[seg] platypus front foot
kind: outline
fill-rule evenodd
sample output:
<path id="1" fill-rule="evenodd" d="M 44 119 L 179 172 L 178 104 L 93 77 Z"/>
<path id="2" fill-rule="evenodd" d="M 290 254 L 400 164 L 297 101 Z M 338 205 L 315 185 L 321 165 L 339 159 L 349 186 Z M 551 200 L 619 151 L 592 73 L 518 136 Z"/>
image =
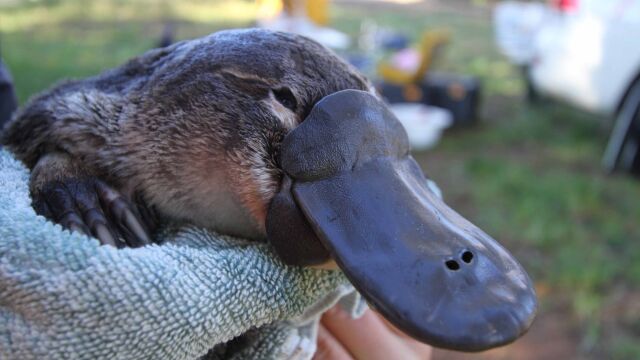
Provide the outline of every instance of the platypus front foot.
<path id="1" fill-rule="evenodd" d="M 39 161 L 32 174 L 31 182 L 33 207 L 37 213 L 61 225 L 68 230 L 80 232 L 98 239 L 100 243 L 120 247 L 139 247 L 151 243 L 151 233 L 155 221 L 150 211 L 127 200 L 118 192 L 99 179 L 76 169 L 70 169 L 71 163 L 63 163 L 71 160 L 66 155 L 48 155 Z"/>

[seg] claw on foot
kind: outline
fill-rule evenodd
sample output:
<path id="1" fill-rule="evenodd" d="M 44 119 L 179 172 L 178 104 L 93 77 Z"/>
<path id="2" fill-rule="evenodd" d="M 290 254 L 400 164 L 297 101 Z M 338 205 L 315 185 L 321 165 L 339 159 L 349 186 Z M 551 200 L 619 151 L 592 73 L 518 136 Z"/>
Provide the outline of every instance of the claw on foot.
<path id="1" fill-rule="evenodd" d="M 152 242 L 148 229 L 152 229 L 154 225 L 147 214 L 140 214 L 138 204 L 132 204 L 105 183 L 92 177 L 50 182 L 34 195 L 33 206 L 37 213 L 61 224 L 64 228 L 96 237 L 103 244 L 114 246 L 119 248 L 127 246 L 132 247 L 144 246 Z"/>

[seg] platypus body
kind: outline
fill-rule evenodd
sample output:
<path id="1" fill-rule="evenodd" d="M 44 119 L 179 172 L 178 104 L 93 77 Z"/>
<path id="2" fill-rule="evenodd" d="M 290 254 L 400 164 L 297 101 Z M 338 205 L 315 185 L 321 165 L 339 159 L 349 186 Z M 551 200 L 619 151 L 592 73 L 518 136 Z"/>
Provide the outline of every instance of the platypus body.
<path id="1" fill-rule="evenodd" d="M 392 322 L 417 339 L 438 346 L 468 351 L 481 350 L 513 341 L 529 328 L 537 306 L 530 279 L 514 258 L 494 240 L 452 210 L 428 189 L 424 175 L 409 153 L 407 134 L 377 95 L 370 82 L 332 52 L 311 40 L 297 35 L 261 30 L 232 30 L 151 51 L 97 77 L 63 83 L 31 100 L 4 129 L 3 143 L 32 170 L 30 187 L 36 211 L 69 229 L 86 233 L 111 246 L 142 246 L 151 242 L 154 227 L 162 220 L 195 224 L 227 234 L 258 240 L 267 239 L 287 264 L 307 266 L 334 260 L 369 303 Z"/>

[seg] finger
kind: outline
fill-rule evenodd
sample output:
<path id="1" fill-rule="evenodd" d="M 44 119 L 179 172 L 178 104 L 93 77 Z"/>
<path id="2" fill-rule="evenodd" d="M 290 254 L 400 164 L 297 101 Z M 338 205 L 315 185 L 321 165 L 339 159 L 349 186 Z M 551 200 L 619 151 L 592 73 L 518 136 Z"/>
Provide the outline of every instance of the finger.
<path id="1" fill-rule="evenodd" d="M 67 190 L 62 183 L 56 182 L 49 184 L 43 188 L 39 196 L 43 198 L 51 212 L 54 221 L 59 222 L 68 213 L 78 213 L 78 209 L 76 208 L 75 203 L 71 195 Z"/>
<path id="2" fill-rule="evenodd" d="M 93 236 L 90 230 L 84 223 L 81 217 L 77 213 L 73 212 L 69 212 L 61 218 L 59 222 L 64 228 L 68 229 L 73 232 L 78 232 L 82 234 L 89 236 Z"/>
<path id="3" fill-rule="evenodd" d="M 377 317 L 383 322 L 384 322 L 387 327 L 391 331 L 397 336 L 403 339 L 407 345 L 413 349 L 416 353 L 425 355 L 427 359 L 431 357 L 432 347 L 417 340 L 416 340 L 400 330 L 379 314 L 374 312 Z"/>
<path id="4" fill-rule="evenodd" d="M 346 313 L 338 307 L 334 307 L 322 317 L 322 323 L 345 348 L 357 359 L 416 359 L 421 358 L 413 353 L 413 349 L 406 345 L 402 339 L 398 337 L 370 310 L 366 311 L 364 315 L 357 319 L 353 319 Z"/>
<path id="5" fill-rule="evenodd" d="M 159 222 L 157 215 L 153 207 L 147 206 L 142 194 L 139 192 L 134 195 L 134 197 L 136 206 L 141 219 L 151 235 L 155 232 L 155 231 Z"/>
<path id="6" fill-rule="evenodd" d="M 91 230 L 92 234 L 102 242 L 100 243 L 111 245 L 118 247 L 122 247 L 126 244 L 119 238 L 114 230 L 108 226 L 108 221 L 103 212 L 99 209 L 94 208 L 85 212 L 84 217 L 85 222 Z"/>
<path id="7" fill-rule="evenodd" d="M 152 242 L 144 226 L 138 219 L 138 218 L 131 209 L 128 203 L 120 197 L 118 197 L 112 201 L 109 205 L 107 205 L 112 217 L 116 220 L 118 225 L 125 235 L 125 238 L 130 246 L 137 247 L 146 245 Z"/>
<path id="8" fill-rule="evenodd" d="M 70 194 L 72 194 L 78 209 L 82 214 L 82 219 L 84 223 L 90 229 L 92 234 L 103 244 L 119 247 L 126 245 L 120 241 L 116 231 L 109 222 L 102 209 L 98 198 L 93 187 L 91 180 L 76 181 L 71 179 L 64 184 Z"/>
<path id="9" fill-rule="evenodd" d="M 36 212 L 58 223 L 66 229 L 73 231 L 82 233 L 91 237 L 91 232 L 84 223 L 71 194 L 63 184 L 58 182 L 54 182 L 49 184 L 43 188 L 41 192 L 34 197 L 34 203 Z"/>
<path id="10" fill-rule="evenodd" d="M 389 330 L 395 334 L 397 336 L 406 340 L 410 340 L 418 342 L 418 341 L 414 339 L 410 336 L 399 329 L 378 313 L 374 311 L 373 311 L 376 316 L 387 326 Z"/>
<path id="11" fill-rule="evenodd" d="M 353 358 L 340 342 L 336 340 L 328 330 L 324 326 L 320 325 L 318 331 L 317 350 L 313 357 L 313 360 L 352 360 Z"/>
<path id="12" fill-rule="evenodd" d="M 32 205 L 34 209 L 37 214 L 43 216 L 48 219 L 54 221 L 54 217 L 52 212 L 45 200 L 42 196 L 38 194 L 38 195 L 34 196 L 32 201 Z"/>
<path id="13" fill-rule="evenodd" d="M 140 220 L 133 208 L 120 194 L 101 181 L 97 180 L 95 184 L 96 190 L 104 208 L 108 210 L 119 227 L 125 239 L 130 246 L 137 247 L 146 245 L 151 243 L 149 232 Z"/>
<path id="14" fill-rule="evenodd" d="M 142 224 L 130 209 L 124 209 L 123 213 L 121 218 L 123 223 L 126 227 L 132 231 L 139 241 L 141 246 L 151 243 L 151 241 L 147 233 Z"/>

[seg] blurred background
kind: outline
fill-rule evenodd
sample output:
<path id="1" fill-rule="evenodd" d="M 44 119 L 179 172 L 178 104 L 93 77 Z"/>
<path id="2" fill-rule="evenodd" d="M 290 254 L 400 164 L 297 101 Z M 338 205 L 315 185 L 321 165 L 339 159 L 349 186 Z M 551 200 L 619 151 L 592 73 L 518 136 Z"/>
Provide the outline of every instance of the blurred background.
<path id="1" fill-rule="evenodd" d="M 402 0 L 380 1 L 355 0 L 259 1 L 237 0 L 101 0 L 0 0 L 0 55 L 14 79 L 18 102 L 24 104 L 32 95 L 65 78 L 86 77 L 115 66 L 151 48 L 229 28 L 260 26 L 300 32 L 311 36 L 333 48 L 374 80 L 407 128 L 414 148 L 414 155 L 428 175 L 439 184 L 448 203 L 511 250 L 533 277 L 541 303 L 538 317 L 528 334 L 511 346 L 473 355 L 436 350 L 434 359 L 640 359 L 640 183 L 635 175 L 639 172 L 640 94 L 640 0 L 569 0 L 514 2 L 479 0 Z"/>

